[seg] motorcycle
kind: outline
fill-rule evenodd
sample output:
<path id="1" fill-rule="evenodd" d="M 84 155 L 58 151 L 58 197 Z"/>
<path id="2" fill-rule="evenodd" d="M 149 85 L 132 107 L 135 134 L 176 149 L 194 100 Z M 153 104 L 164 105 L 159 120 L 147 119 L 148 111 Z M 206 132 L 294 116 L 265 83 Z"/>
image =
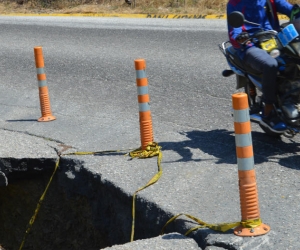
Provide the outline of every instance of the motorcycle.
<path id="1" fill-rule="evenodd" d="M 225 70 L 221 73 L 224 77 L 228 77 L 232 75 L 236 75 L 236 89 L 242 89 L 248 96 L 250 119 L 251 121 L 259 124 L 263 131 L 269 135 L 278 137 L 282 135 L 291 138 L 300 132 L 300 35 L 300 19 L 291 18 L 288 22 L 281 24 L 280 31 L 270 30 L 261 30 L 250 37 L 247 41 L 252 41 L 255 45 L 268 52 L 274 58 L 278 61 L 277 88 L 277 102 L 275 105 L 275 111 L 279 118 L 284 122 L 284 129 L 278 133 L 260 124 L 262 112 L 264 105 L 261 80 L 262 76 L 261 73 L 256 71 L 244 64 L 238 55 L 236 50 L 229 41 L 219 44 L 219 48 L 225 57 L 230 68 L 229 70 Z M 259 25 L 245 20 L 244 15 L 240 12 L 234 11 L 228 17 L 228 21 L 231 26 L 237 28 L 248 22 L 252 24 Z"/>

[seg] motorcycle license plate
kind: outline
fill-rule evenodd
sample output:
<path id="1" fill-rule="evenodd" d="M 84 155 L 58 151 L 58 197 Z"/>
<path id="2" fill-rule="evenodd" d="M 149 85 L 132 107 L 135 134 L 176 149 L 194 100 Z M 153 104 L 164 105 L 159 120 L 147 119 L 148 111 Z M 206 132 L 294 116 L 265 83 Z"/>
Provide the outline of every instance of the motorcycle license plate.
<path id="1" fill-rule="evenodd" d="M 274 49 L 277 48 L 277 43 L 275 39 L 273 38 L 271 38 L 271 39 L 264 42 L 261 42 L 261 47 L 262 49 L 267 51 L 268 52 L 269 52 Z"/>

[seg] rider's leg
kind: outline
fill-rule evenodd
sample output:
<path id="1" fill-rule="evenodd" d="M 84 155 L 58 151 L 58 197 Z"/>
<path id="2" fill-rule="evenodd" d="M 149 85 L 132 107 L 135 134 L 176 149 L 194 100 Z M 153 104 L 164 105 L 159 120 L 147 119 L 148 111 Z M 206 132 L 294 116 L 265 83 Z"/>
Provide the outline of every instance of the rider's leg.
<path id="1" fill-rule="evenodd" d="M 246 50 L 244 59 L 246 64 L 247 64 L 255 70 L 262 73 L 262 91 L 264 95 L 264 101 L 268 104 L 272 104 L 276 102 L 276 95 L 277 87 L 276 80 L 277 74 L 278 68 L 277 70 L 278 65 L 277 60 L 273 58 L 265 51 L 256 47 L 252 47 Z M 267 105 L 265 116 L 270 113 L 270 109 L 274 105 Z"/>
<path id="2" fill-rule="evenodd" d="M 265 103 L 264 110 L 264 116 L 269 116 L 274 108 L 274 105 L 272 104 Z"/>
<path id="3" fill-rule="evenodd" d="M 277 85 L 276 81 L 278 68 L 277 60 L 273 58 L 265 51 L 256 47 L 253 47 L 248 49 L 245 53 L 244 61 L 251 67 L 257 71 L 262 73 L 262 91 L 264 95 L 264 99 L 265 105 L 263 112 L 262 125 L 267 126 L 271 129 L 275 131 L 281 131 L 286 129 L 285 124 L 280 121 L 276 116 L 273 111 L 274 105 L 277 101 L 276 95 L 277 89 Z"/>

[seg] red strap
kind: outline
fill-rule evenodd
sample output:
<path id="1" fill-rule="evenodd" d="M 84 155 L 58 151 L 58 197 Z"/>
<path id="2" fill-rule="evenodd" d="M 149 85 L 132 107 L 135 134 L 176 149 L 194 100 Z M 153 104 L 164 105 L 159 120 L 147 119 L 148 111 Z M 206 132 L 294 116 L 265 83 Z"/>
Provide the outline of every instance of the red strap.
<path id="1" fill-rule="evenodd" d="M 273 20 L 269 20 L 274 29 L 278 29 L 279 27 L 279 19 L 278 19 L 276 7 L 275 2 L 274 0 L 267 0 Z"/>

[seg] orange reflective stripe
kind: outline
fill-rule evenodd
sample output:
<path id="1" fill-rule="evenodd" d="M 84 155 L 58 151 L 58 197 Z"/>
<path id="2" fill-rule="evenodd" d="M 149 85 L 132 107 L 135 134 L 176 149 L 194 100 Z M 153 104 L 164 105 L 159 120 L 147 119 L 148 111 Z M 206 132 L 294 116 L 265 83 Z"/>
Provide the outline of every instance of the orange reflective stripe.
<path id="1" fill-rule="evenodd" d="M 37 79 L 40 80 L 46 80 L 46 74 L 37 74 Z"/>
<path id="2" fill-rule="evenodd" d="M 236 153 L 238 158 L 248 158 L 253 157 L 253 148 L 251 144 L 250 146 L 242 147 L 236 147 Z"/>
<path id="3" fill-rule="evenodd" d="M 244 134 L 251 133 L 251 125 L 250 121 L 245 122 L 241 123 L 234 122 L 234 127 L 236 135 L 237 134 Z"/>
<path id="4" fill-rule="evenodd" d="M 137 86 L 148 86 L 148 79 L 147 78 L 144 78 L 140 79 L 136 79 Z"/>
<path id="5" fill-rule="evenodd" d="M 148 94 L 146 95 L 139 95 L 138 98 L 138 102 L 141 103 L 150 102 L 150 99 Z"/>

